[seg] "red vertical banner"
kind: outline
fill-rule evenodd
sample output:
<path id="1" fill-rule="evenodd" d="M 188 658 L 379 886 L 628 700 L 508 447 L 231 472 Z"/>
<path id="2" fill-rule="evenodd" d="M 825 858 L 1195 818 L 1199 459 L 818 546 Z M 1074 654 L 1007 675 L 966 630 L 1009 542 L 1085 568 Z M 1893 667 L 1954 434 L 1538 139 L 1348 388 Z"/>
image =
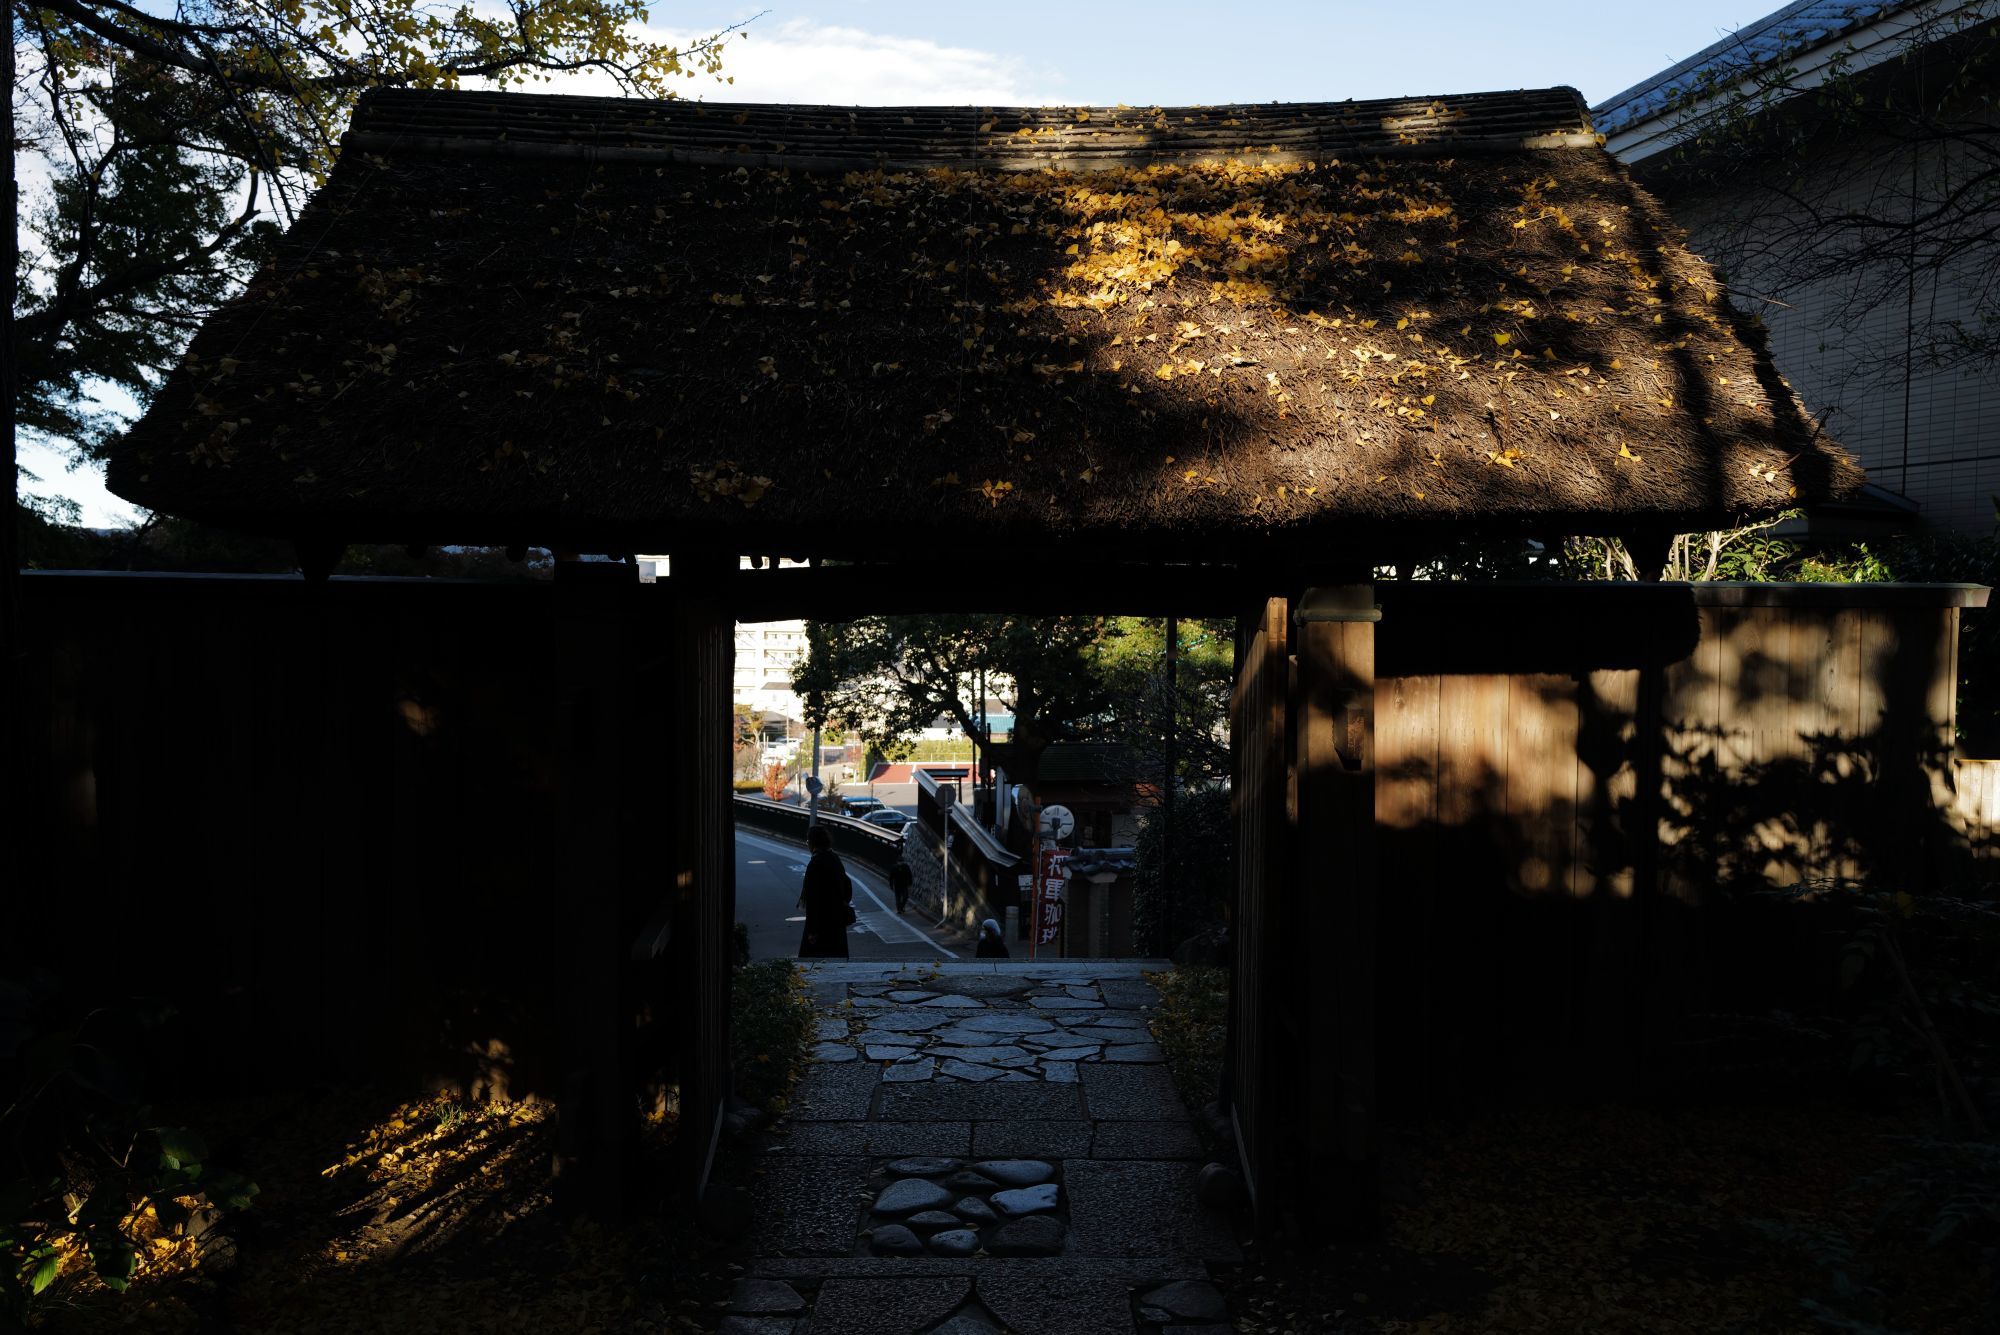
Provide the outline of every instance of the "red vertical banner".
<path id="1" fill-rule="evenodd" d="M 1042 850 L 1035 889 L 1036 911 L 1035 942 L 1038 946 L 1052 944 L 1060 933 L 1071 852 L 1065 849 L 1048 847 Z"/>

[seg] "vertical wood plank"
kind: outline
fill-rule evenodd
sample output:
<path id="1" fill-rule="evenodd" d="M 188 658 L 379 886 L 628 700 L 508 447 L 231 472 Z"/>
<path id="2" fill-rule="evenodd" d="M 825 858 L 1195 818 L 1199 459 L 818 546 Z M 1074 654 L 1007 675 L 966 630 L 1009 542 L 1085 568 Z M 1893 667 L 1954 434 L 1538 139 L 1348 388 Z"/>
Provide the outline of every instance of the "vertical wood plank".
<path id="1" fill-rule="evenodd" d="M 1289 1203 L 1289 1185 L 1277 1133 L 1284 1081 L 1280 1063 L 1273 1062 L 1267 1046 L 1273 1015 L 1279 941 L 1285 926 L 1272 915 L 1290 874 L 1288 833 L 1294 810 L 1288 752 L 1289 601 L 1265 598 L 1240 618 L 1240 649 L 1232 701 L 1233 800 L 1238 840 L 1238 892 L 1228 1060 L 1231 1115 L 1260 1227 L 1277 1228 Z"/>
<path id="2" fill-rule="evenodd" d="M 1299 826 L 1313 832 L 1314 857 L 1306 890 L 1304 936 L 1316 944 L 1330 972 L 1306 996 L 1325 1048 L 1309 1047 L 1305 1127 L 1320 1129 L 1305 1142 L 1307 1182 L 1332 1202 L 1340 1234 L 1365 1238 L 1378 1232 L 1376 967 L 1379 941 L 1375 757 L 1375 626 L 1371 618 L 1372 588 L 1309 591 L 1300 608 Z"/>

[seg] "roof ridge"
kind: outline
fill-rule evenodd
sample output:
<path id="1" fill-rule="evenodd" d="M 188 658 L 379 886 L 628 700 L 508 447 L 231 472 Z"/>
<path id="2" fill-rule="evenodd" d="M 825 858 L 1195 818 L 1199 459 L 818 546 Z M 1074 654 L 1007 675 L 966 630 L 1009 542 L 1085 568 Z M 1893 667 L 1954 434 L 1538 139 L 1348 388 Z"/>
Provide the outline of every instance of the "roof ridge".
<path id="1" fill-rule="evenodd" d="M 363 97 L 349 132 L 347 145 L 364 151 L 578 157 L 802 167 L 1082 167 L 1239 157 L 1284 161 L 1343 153 L 1426 153 L 1592 146 L 1600 143 L 1578 90 L 1561 88 L 1310 103 L 1227 104 L 1212 106 L 1006 107 L 973 105 L 870 107 L 772 103 L 717 103 L 458 90 L 374 90 Z"/>

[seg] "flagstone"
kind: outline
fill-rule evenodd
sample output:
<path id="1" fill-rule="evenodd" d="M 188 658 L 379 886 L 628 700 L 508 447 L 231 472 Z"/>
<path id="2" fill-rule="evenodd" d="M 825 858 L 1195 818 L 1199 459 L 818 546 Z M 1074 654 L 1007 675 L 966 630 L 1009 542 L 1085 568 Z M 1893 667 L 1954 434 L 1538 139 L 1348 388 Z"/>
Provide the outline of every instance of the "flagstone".
<path id="1" fill-rule="evenodd" d="M 1090 1058 L 1100 1053 L 1101 1045 L 1092 1045 L 1052 1048 L 1044 1051 L 1041 1058 L 1044 1063 L 1072 1063 Z"/>
<path id="2" fill-rule="evenodd" d="M 1014 1013 L 989 1013 L 959 1020 L 953 1027 L 971 1032 L 1027 1034 L 1049 1032 L 1056 1027 L 1051 1021 L 1037 1016 Z"/>
<path id="3" fill-rule="evenodd" d="M 1011 1045 L 998 1045 L 982 1047 L 961 1047 L 946 1045 L 939 1045 L 928 1050 L 930 1054 L 942 1059 L 957 1059 L 988 1065 L 1004 1065 L 1033 1061 L 1035 1056 Z"/>
<path id="4" fill-rule="evenodd" d="M 911 1083 L 931 1080 L 936 1072 L 936 1063 L 933 1058 L 925 1057 L 919 1059 L 897 1062 L 885 1068 L 882 1078 L 885 1083 Z"/>
<path id="5" fill-rule="evenodd" d="M 1150 1063 L 1164 1061 L 1164 1054 L 1158 1044 L 1148 1043 L 1108 1046 L 1102 1054 L 1102 1060 L 1108 1062 Z"/>
<path id="6" fill-rule="evenodd" d="M 952 1057 L 940 1063 L 938 1069 L 940 1074 L 961 1080 L 975 1082 L 983 1082 L 997 1079 L 1001 1074 L 1000 1070 L 993 1067 L 977 1065 Z"/>
<path id="7" fill-rule="evenodd" d="M 883 1012 L 870 1017 L 866 1036 L 872 1036 L 876 1031 L 885 1032 L 905 1031 L 920 1032 L 934 1029 L 952 1022 L 953 1016 L 919 1009 L 904 1009 L 900 1008 Z"/>

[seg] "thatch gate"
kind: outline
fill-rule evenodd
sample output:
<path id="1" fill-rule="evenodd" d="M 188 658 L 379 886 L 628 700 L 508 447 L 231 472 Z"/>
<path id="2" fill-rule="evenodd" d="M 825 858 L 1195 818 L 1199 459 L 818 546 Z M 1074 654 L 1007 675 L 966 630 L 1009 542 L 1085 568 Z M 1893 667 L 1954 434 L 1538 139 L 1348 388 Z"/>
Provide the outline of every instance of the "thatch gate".
<path id="1" fill-rule="evenodd" d="M 1417 801 L 1404 683 L 1436 677 L 1438 757 L 1468 755 L 1522 681 L 1579 672 L 1595 694 L 1532 725 L 1522 755 L 1600 757 L 1653 734 L 1670 670 L 1572 655 L 1555 668 L 1455 670 L 1446 653 L 1528 643 L 1511 623 L 1481 643 L 1387 594 L 1378 635 L 1370 576 L 1467 539 L 1615 533 L 1646 561 L 1670 535 L 1849 494 L 1860 473 L 1814 426 L 1671 223 L 1602 150 L 1573 89 L 1390 102 L 1172 109 L 736 107 L 461 92 L 376 92 L 364 98 L 337 170 L 244 296 L 212 318 L 110 464 L 113 489 L 152 508 L 296 538 L 307 575 L 323 578 L 345 542 L 540 544 L 559 552 L 672 552 L 665 616 L 639 625 L 630 593 L 590 588 L 575 561 L 520 638 L 554 704 L 548 895 L 566 934 L 560 1095 L 585 1196 L 615 1202 L 641 1023 L 658 1018 L 631 989 L 634 941 L 674 942 L 692 1140 L 706 1136 L 720 1092 L 728 888 L 726 625 L 731 616 L 932 608 L 1245 613 L 1238 755 L 1245 817 L 1236 1104 L 1262 1208 L 1291 1166 L 1307 1166 L 1365 1215 L 1386 982 L 1394 837 L 1383 813 Z M 1579 805 L 1568 843 L 1508 809 L 1495 848 L 1553 888 L 1602 851 L 1602 806 Z M 984 546 L 994 579 L 937 580 L 927 557 L 883 556 L 868 535 L 892 528 L 902 553 Z M 1342 956 L 1330 986 L 1301 1001 L 1284 954 L 1320 946 Z M 775 550 L 863 564 L 863 570 L 736 571 L 737 555 Z M 1474 795 L 1451 768 L 1436 776 L 1433 820 L 1468 832 Z M 1631 884 L 1649 887 L 1653 841 L 1628 834 Z M 1643 783 L 1612 815 L 1650 822 L 1655 798 Z"/>

